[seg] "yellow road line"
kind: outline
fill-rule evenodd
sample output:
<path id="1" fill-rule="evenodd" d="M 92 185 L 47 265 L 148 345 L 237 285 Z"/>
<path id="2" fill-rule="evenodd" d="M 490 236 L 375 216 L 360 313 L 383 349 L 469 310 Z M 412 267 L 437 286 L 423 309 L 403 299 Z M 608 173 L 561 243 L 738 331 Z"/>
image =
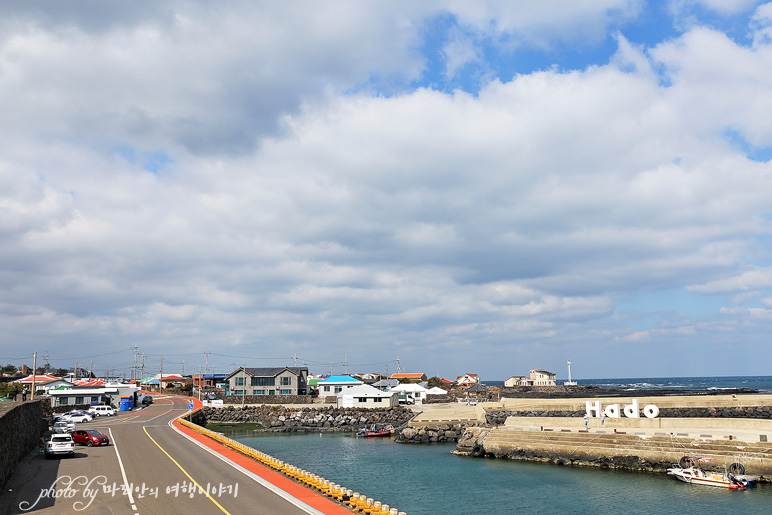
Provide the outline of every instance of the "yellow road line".
<path id="1" fill-rule="evenodd" d="M 224 513 L 228 515 L 232 515 L 228 511 L 213 498 L 206 490 L 202 488 L 174 458 L 164 449 L 160 446 L 152 436 L 150 436 L 145 426 L 143 426 L 143 429 L 146 434 L 157 447 L 180 469 L 201 492 L 206 494 L 206 497 L 210 500 Z"/>

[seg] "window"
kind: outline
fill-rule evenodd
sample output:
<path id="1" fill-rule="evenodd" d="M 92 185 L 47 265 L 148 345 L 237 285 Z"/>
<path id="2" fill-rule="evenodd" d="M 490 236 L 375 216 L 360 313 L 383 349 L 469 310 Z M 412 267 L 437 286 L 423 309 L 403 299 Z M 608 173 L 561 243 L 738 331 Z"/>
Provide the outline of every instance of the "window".
<path id="1" fill-rule="evenodd" d="M 233 393 L 235 395 L 242 395 L 244 394 L 244 390 L 234 390 Z"/>
<path id="2" fill-rule="evenodd" d="M 94 402 L 98 402 L 98 397 L 96 396 L 92 396 L 91 399 L 92 404 Z"/>
<path id="3" fill-rule="evenodd" d="M 276 393 L 276 391 L 274 390 L 269 390 L 269 393 L 267 394 L 271 395 L 275 395 Z"/>
<path id="4" fill-rule="evenodd" d="M 375 397 L 377 398 L 373 398 L 373 402 L 378 403 L 382 402 L 383 398 L 381 397 Z"/>
<path id="5" fill-rule="evenodd" d="M 331 387 L 329 385 L 325 385 L 327 386 L 324 386 L 324 390 L 325 392 L 329 392 L 331 391 Z"/>
<path id="6" fill-rule="evenodd" d="M 265 390 L 259 389 L 261 390 L 253 390 L 253 395 L 265 395 Z"/>
<path id="7" fill-rule="evenodd" d="M 288 377 L 281 377 L 280 380 L 280 385 L 283 386 L 288 386 L 292 385 L 292 377 L 290 376 Z"/>
<path id="8" fill-rule="evenodd" d="M 280 390 L 280 394 L 283 395 L 290 395 L 292 394 L 292 390 L 288 390 L 284 389 L 286 390 Z"/>
<path id="9" fill-rule="evenodd" d="M 251 386 L 275 386 L 275 379 L 272 377 L 251 377 Z"/>
<path id="10" fill-rule="evenodd" d="M 368 399 L 369 398 L 363 397 L 359 397 L 355 400 L 360 403 L 366 403 Z"/>
<path id="11" fill-rule="evenodd" d="M 83 404 L 84 400 L 84 397 L 80 396 L 82 397 L 76 397 L 75 400 L 75 404 Z"/>
<path id="12" fill-rule="evenodd" d="M 68 398 L 66 397 L 62 397 L 61 396 L 59 405 L 67 405 L 68 403 Z"/>
<path id="13" fill-rule="evenodd" d="M 335 386 L 334 389 L 334 393 L 336 394 L 341 392 L 343 388 L 342 386 Z"/>
<path id="14" fill-rule="evenodd" d="M 237 377 L 236 380 L 235 385 L 238 386 L 244 386 L 245 380 L 245 378 L 243 377 Z"/>

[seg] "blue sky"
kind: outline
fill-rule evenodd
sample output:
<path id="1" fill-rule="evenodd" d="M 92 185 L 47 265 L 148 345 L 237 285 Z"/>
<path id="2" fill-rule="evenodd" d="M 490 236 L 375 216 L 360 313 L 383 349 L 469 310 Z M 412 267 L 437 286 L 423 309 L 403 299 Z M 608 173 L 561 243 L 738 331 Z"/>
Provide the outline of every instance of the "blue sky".
<path id="1" fill-rule="evenodd" d="M 313 372 L 383 372 L 397 368 L 454 376 L 469 372 L 498 380 L 539 367 L 563 374 L 569 358 L 575 377 L 640 377 L 688 375 L 767 375 L 772 317 L 771 170 L 772 3 L 743 0 L 592 0 L 555 2 L 354 2 L 271 4 L 233 2 L 214 11 L 203 1 L 94 6 L 89 2 L 17 4 L 0 7 L 0 300 L 0 363 L 29 364 L 35 350 L 58 368 L 93 362 L 95 370 L 131 371 L 135 344 L 145 356 L 145 370 L 196 371 L 207 363 L 218 373 L 242 366 L 306 363 Z"/>

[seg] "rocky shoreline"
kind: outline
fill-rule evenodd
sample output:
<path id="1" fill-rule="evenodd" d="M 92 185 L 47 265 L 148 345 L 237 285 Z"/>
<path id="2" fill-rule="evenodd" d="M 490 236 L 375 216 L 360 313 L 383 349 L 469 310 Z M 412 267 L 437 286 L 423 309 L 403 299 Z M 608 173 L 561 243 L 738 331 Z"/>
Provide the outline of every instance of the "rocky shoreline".
<path id="1" fill-rule="evenodd" d="M 390 424 L 396 428 L 404 425 L 415 415 L 410 409 L 398 407 L 366 409 L 362 408 L 342 408 L 332 407 L 296 408 L 281 406 L 229 406 L 221 408 L 205 407 L 194 415 L 192 422 L 204 426 L 209 422 L 233 424 L 249 422 L 256 423 L 262 427 L 256 431 L 271 432 L 355 432 L 364 427 L 374 424 Z"/>

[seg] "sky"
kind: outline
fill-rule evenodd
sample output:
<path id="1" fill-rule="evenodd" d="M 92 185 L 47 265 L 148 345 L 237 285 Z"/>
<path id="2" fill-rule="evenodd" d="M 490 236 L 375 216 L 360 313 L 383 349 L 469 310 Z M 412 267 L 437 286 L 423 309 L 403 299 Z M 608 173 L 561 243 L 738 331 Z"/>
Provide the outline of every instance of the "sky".
<path id="1" fill-rule="evenodd" d="M 570 359 L 573 378 L 772 375 L 772 3 L 747 0 L 604 0 L 320 2 L 49 1 L 0 3 L 0 364 L 49 364 L 132 376 L 136 357 L 143 373 L 228 373 L 239 367 L 307 366 L 312 373 L 417 372 L 451 378 L 468 372 L 496 381 L 543 367 L 566 379 Z"/>

